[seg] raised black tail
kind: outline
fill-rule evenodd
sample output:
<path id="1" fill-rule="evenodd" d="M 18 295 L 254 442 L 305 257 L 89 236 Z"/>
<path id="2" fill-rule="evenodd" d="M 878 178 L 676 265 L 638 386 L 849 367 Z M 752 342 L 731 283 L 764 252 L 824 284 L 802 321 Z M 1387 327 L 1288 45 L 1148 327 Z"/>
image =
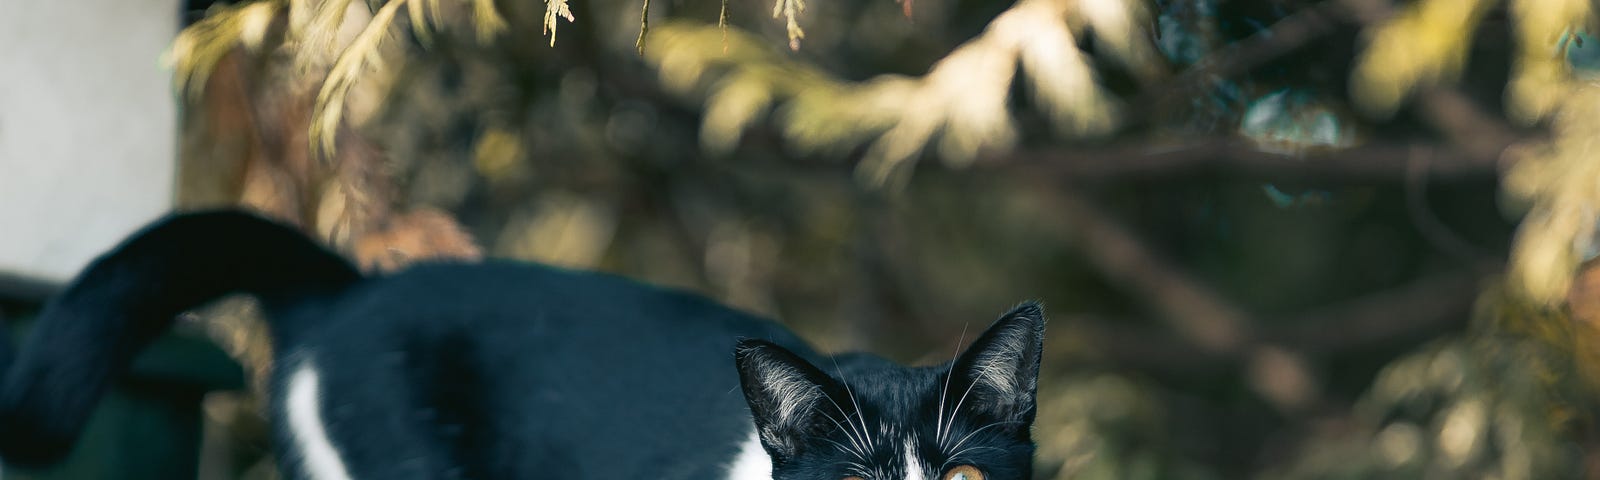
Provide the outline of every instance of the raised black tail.
<path id="1" fill-rule="evenodd" d="M 14 465 L 41 465 L 56 462 L 68 452 L 109 384 L 125 372 L 134 355 L 171 325 L 178 314 L 232 293 L 254 294 L 270 301 L 288 301 L 300 296 L 337 290 L 362 278 L 349 263 L 292 228 L 242 212 L 220 211 L 171 215 L 153 223 L 95 261 L 43 310 L 27 340 L 14 359 L 8 345 L 0 347 L 0 458 Z"/>

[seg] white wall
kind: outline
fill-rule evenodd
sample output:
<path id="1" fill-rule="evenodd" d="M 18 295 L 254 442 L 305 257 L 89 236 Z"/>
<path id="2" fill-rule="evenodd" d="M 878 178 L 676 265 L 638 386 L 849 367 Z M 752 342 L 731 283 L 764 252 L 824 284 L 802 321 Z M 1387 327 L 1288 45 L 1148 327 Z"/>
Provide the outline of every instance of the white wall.
<path id="1" fill-rule="evenodd" d="M 159 57 L 178 29 L 178 0 L 0 0 L 0 273 L 54 282 L 66 280 L 92 257 L 170 206 L 176 154 L 176 109 L 170 85 L 170 73 L 160 66 Z"/>

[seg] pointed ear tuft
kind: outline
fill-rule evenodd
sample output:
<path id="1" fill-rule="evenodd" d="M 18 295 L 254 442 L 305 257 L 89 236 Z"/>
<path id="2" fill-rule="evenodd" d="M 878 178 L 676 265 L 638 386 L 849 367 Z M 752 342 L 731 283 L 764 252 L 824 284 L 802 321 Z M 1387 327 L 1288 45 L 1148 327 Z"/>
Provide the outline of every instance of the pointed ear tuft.
<path id="1" fill-rule="evenodd" d="M 832 379 L 798 356 L 778 345 L 763 340 L 741 340 L 735 348 L 735 358 L 742 388 L 763 444 L 775 461 L 791 458 L 797 454 L 802 440 L 815 433 L 824 423 L 818 408 L 827 398 Z"/>
<path id="2" fill-rule="evenodd" d="M 974 411 L 1001 421 L 1016 421 L 1024 425 L 1031 424 L 1034 418 L 1037 381 L 1042 353 L 1045 323 L 1044 312 L 1040 305 L 1032 301 L 1021 304 L 1002 316 L 979 337 L 953 364 L 950 374 L 959 381 L 951 383 L 951 395 L 971 396 L 964 401 Z"/>

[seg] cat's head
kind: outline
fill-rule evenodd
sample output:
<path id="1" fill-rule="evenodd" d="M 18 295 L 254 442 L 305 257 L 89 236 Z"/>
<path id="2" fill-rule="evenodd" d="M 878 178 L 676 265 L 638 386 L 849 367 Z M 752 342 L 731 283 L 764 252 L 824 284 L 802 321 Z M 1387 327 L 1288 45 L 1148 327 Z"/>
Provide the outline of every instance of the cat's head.
<path id="1" fill-rule="evenodd" d="M 735 354 L 742 384 L 762 444 L 771 458 L 774 480 L 1022 480 L 1030 477 L 1034 445 L 1029 432 L 1035 416 L 1035 397 L 1044 330 L 1043 311 L 1037 304 L 1026 303 L 1006 313 L 949 364 L 932 367 L 904 367 L 866 355 L 816 366 L 775 344 L 756 340 L 742 341 Z"/>

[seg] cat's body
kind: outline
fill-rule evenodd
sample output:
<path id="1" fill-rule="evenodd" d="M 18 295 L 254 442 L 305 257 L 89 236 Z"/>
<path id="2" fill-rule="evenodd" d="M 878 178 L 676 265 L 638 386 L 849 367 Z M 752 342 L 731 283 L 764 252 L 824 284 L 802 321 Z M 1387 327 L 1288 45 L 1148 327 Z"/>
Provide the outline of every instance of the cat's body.
<path id="1" fill-rule="evenodd" d="M 27 346 L 8 367 L 0 387 L 0 452 L 8 462 L 47 463 L 66 452 L 95 401 L 141 346 L 169 325 L 172 315 L 233 291 L 261 297 L 277 348 L 270 409 L 281 468 L 288 478 L 326 479 L 547 478 L 588 479 L 946 479 L 1024 479 L 1029 473 L 1034 387 L 1043 319 L 1030 304 L 1007 314 L 951 366 L 908 368 L 865 354 L 822 357 L 784 328 L 693 295 L 651 287 L 613 276 L 512 263 L 422 265 L 388 277 L 363 278 L 341 260 L 286 228 L 235 212 L 180 215 L 158 223 L 96 262 L 44 312 Z"/>
<path id="2" fill-rule="evenodd" d="M 817 358 L 784 329 L 692 296 L 645 287 L 615 277 L 516 264 L 481 265 L 427 265 L 363 283 L 333 300 L 303 303 L 288 315 L 304 317 L 302 331 L 275 333 L 274 337 L 297 347 L 280 355 L 273 389 L 292 396 L 277 423 L 295 425 L 293 396 L 311 374 L 317 377 L 322 398 L 341 398 L 366 408 L 323 409 L 321 419 L 335 439 L 342 424 L 385 425 L 378 417 L 397 411 L 415 411 L 417 418 L 340 448 L 350 471 L 381 472 L 370 478 L 441 478 L 413 474 L 443 472 L 455 464 L 516 466 L 505 472 L 462 471 L 463 478 L 721 478 L 752 431 L 750 419 L 725 414 L 747 408 L 731 358 L 738 337 L 766 339 Z M 485 412 L 527 412 L 478 419 Z M 610 459 L 603 462 L 576 462 L 586 456 Z"/>

